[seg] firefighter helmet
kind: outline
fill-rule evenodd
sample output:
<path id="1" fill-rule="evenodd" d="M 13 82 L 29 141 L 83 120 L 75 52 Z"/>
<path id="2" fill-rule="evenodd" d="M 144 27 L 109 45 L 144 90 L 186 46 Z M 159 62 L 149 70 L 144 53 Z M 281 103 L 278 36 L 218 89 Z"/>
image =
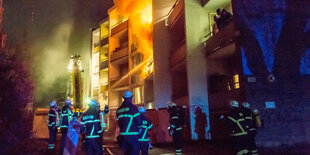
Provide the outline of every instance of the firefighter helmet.
<path id="1" fill-rule="evenodd" d="M 131 92 L 130 91 L 126 91 L 124 94 L 123 98 L 131 98 L 133 96 Z"/>
<path id="2" fill-rule="evenodd" d="M 96 106 L 97 104 L 97 102 L 96 101 L 92 99 L 88 104 L 90 106 Z M 99 104 L 99 106 L 100 106 L 100 105 Z"/>
<path id="3" fill-rule="evenodd" d="M 229 102 L 231 107 L 239 107 L 239 103 L 236 101 L 234 100 L 232 100 Z"/>
<path id="4" fill-rule="evenodd" d="M 250 104 L 248 102 L 244 102 L 242 103 L 243 107 L 248 108 L 250 108 Z"/>
<path id="5" fill-rule="evenodd" d="M 54 100 L 50 102 L 50 107 L 55 107 L 56 106 L 56 102 Z"/>
<path id="6" fill-rule="evenodd" d="M 65 105 L 70 106 L 71 104 L 71 100 L 68 99 L 65 101 Z"/>
<path id="7" fill-rule="evenodd" d="M 145 107 L 140 107 L 139 110 L 140 113 L 145 113 L 146 111 Z"/>
<path id="8" fill-rule="evenodd" d="M 176 107 L 176 104 L 174 102 L 170 101 L 168 101 L 167 104 L 168 108 L 175 107 Z"/>

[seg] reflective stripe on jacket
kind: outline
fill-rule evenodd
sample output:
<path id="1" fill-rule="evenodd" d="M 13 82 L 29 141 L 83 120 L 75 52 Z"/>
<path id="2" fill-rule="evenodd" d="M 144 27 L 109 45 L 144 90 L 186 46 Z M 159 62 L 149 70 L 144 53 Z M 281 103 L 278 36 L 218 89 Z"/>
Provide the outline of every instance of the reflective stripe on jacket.
<path id="1" fill-rule="evenodd" d="M 117 121 L 119 125 L 120 129 L 120 135 L 138 135 L 139 133 L 139 128 L 141 128 L 142 122 L 141 114 L 139 112 L 136 106 L 134 106 L 130 101 L 126 101 L 126 99 L 122 104 L 117 110 L 116 113 L 117 117 Z"/>
<path id="2" fill-rule="evenodd" d="M 70 109 L 69 107 L 65 106 L 62 108 L 61 115 L 60 128 L 68 128 L 70 122 L 73 114 Z"/>
<path id="3" fill-rule="evenodd" d="M 86 138 L 97 138 L 101 137 L 98 135 L 103 131 L 100 124 L 100 120 L 98 114 L 98 112 L 94 109 L 87 109 L 89 110 L 85 113 L 84 114 L 81 121 L 81 133 L 85 133 Z"/>
<path id="4" fill-rule="evenodd" d="M 247 133 L 246 129 L 244 116 L 241 109 L 239 108 L 232 108 L 228 116 L 228 121 L 232 136 L 240 136 L 247 135 Z"/>
<path id="5" fill-rule="evenodd" d="M 58 126 L 59 124 L 59 114 L 55 108 L 50 108 L 48 115 L 48 117 L 47 122 L 48 126 Z"/>
<path id="6" fill-rule="evenodd" d="M 153 125 L 149 119 L 147 119 L 143 114 L 142 117 L 142 121 L 143 119 L 142 123 L 143 121 L 141 128 L 142 129 L 140 133 L 139 134 L 139 139 L 137 140 L 142 141 L 149 141 L 149 136 L 148 131 L 152 129 L 153 127 Z"/>

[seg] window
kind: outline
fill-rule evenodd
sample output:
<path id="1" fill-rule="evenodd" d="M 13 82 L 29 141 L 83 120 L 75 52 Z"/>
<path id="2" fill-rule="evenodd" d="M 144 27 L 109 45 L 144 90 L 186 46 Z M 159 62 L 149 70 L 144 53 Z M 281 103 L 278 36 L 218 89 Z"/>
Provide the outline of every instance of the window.
<path id="1" fill-rule="evenodd" d="M 135 89 L 134 87 L 134 100 L 135 102 L 133 103 L 138 104 L 143 104 L 143 90 L 142 89 L 144 88 L 140 87 L 136 87 Z"/>
<path id="2" fill-rule="evenodd" d="M 239 79 L 239 75 L 237 74 L 236 73 L 233 77 L 233 85 L 234 89 L 239 89 L 240 88 Z"/>

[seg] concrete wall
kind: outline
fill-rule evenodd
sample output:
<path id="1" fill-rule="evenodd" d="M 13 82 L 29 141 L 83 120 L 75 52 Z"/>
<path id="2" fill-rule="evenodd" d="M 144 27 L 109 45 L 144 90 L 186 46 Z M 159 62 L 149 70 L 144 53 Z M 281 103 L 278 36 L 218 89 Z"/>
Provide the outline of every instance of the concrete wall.
<path id="1" fill-rule="evenodd" d="M 282 0 L 266 1 L 258 1 L 238 0 L 233 3 L 234 14 L 237 18 L 238 24 L 241 34 L 241 39 L 243 67 L 245 76 L 246 94 L 246 99 L 251 105 L 253 109 L 256 108 L 260 111 L 261 118 L 264 122 L 264 126 L 258 130 L 257 141 L 258 145 L 271 146 L 286 144 L 291 145 L 310 142 L 310 104 L 310 90 L 309 86 L 310 82 L 310 77 L 308 72 L 302 72 L 309 69 L 309 57 L 307 57 L 310 45 L 309 29 L 310 19 L 310 1 L 286 1 Z M 274 102 L 275 106 L 268 106 L 270 101 Z M 274 79 L 271 78 L 273 74 Z"/>
<path id="2" fill-rule="evenodd" d="M 169 57 L 170 43 L 170 39 L 171 35 L 168 31 L 168 29 L 165 25 L 165 20 L 169 11 L 172 7 L 176 0 L 153 0 L 153 18 L 154 22 L 153 29 L 153 47 L 154 53 L 153 51 L 154 63 L 154 100 L 156 108 L 162 108 L 167 106 L 166 104 L 171 98 L 171 78 L 169 70 Z"/>
<path id="3" fill-rule="evenodd" d="M 47 122 L 48 117 L 47 117 L 49 110 L 49 109 L 42 108 L 38 108 L 36 111 L 33 122 L 33 136 L 36 138 L 45 139 L 49 138 L 49 134 Z"/>
<path id="4" fill-rule="evenodd" d="M 191 133 L 192 139 L 198 139 L 199 133 L 196 132 L 195 128 L 197 125 L 199 123 L 205 124 L 205 139 L 211 139 L 209 119 L 209 108 L 208 101 L 207 82 L 206 63 L 204 41 L 204 37 L 209 33 L 208 14 L 207 10 L 202 7 L 200 0 L 185 0 L 185 20 L 187 51 L 187 75 L 189 99 L 189 105 Z M 202 114 L 206 117 L 205 122 L 197 122 L 198 118 L 197 113 L 198 109 L 202 109 Z"/>

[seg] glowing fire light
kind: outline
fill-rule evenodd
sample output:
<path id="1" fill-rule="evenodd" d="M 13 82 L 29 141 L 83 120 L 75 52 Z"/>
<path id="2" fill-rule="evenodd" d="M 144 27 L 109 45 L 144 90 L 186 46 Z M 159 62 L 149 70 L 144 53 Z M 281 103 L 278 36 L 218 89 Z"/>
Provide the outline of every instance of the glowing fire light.
<path id="1" fill-rule="evenodd" d="M 148 59 L 152 57 L 153 53 L 153 29 L 152 8 L 152 0 L 116 0 L 114 1 L 116 9 L 120 15 L 126 18 L 129 18 L 130 23 L 130 27 L 129 27 L 132 32 L 133 36 L 133 43 L 137 46 L 137 50 L 141 51 L 146 59 Z"/>

